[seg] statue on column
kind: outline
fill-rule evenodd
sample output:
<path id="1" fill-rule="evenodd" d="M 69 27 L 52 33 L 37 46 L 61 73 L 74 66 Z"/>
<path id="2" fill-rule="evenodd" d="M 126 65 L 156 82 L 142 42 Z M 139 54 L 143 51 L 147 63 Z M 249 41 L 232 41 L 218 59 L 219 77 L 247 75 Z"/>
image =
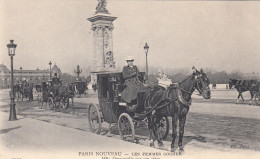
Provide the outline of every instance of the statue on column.
<path id="1" fill-rule="evenodd" d="M 107 9 L 106 10 L 107 1 L 105 0 L 98 0 L 98 4 L 96 8 L 96 13 L 103 13 L 108 14 L 109 13 Z"/>

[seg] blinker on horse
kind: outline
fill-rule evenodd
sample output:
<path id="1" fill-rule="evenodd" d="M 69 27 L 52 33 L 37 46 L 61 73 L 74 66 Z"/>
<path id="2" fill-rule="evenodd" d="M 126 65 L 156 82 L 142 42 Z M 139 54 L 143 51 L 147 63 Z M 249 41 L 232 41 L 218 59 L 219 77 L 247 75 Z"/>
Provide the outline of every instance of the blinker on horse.
<path id="1" fill-rule="evenodd" d="M 153 114 L 152 112 L 147 116 L 148 120 L 148 125 L 150 136 L 151 141 L 150 146 L 154 146 L 154 141 L 157 140 L 159 146 L 163 146 L 163 144 L 157 133 L 157 129 L 155 125 L 159 123 L 160 117 L 171 116 L 172 120 L 172 134 L 171 151 L 174 152 L 174 146 L 175 140 L 177 136 L 177 123 L 179 119 L 179 140 L 178 142 L 179 150 L 184 151 L 182 141 L 183 143 L 184 128 L 187 114 L 189 110 L 191 103 L 191 96 L 196 88 L 202 96 L 206 99 L 210 99 L 211 93 L 209 86 L 209 80 L 207 77 L 206 72 L 205 74 L 201 68 L 201 71 L 196 70 L 192 75 L 185 79 L 177 85 L 172 85 L 167 89 L 168 99 L 169 100 L 162 105 L 153 105 L 153 103 L 150 103 L 155 111 Z M 152 116 L 156 116 L 158 120 L 154 121 Z M 152 138 L 152 134 L 154 134 L 154 138 Z M 153 96 L 149 98 L 154 98 Z"/>

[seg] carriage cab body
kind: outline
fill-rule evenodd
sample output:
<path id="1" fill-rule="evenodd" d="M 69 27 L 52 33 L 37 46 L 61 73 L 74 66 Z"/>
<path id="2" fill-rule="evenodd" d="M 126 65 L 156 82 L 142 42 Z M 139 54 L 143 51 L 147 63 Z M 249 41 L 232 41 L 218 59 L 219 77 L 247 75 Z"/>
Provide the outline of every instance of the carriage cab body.
<path id="1" fill-rule="evenodd" d="M 99 103 L 101 111 L 103 115 L 104 120 L 109 123 L 115 123 L 117 122 L 119 117 L 122 113 L 126 112 L 130 114 L 130 115 L 135 113 L 131 112 L 127 112 L 126 107 L 126 103 L 123 102 L 121 98 L 121 94 L 126 87 L 124 78 L 123 77 L 123 73 L 118 71 L 119 72 L 101 72 L 97 73 L 97 86 Z M 139 79 L 142 83 L 144 80 L 144 73 L 140 73 Z M 136 111 L 140 110 L 137 107 Z"/>

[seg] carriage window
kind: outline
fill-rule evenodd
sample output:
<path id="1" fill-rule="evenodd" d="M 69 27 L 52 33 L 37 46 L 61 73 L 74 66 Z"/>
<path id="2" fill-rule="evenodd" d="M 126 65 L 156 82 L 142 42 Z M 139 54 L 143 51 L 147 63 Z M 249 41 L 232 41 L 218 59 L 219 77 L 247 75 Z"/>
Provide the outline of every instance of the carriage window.
<path id="1" fill-rule="evenodd" d="M 108 98 L 109 89 L 107 88 L 109 88 L 108 83 L 108 77 L 102 77 L 102 83 L 101 87 L 102 85 L 101 91 L 102 89 L 102 97 L 104 98 Z"/>

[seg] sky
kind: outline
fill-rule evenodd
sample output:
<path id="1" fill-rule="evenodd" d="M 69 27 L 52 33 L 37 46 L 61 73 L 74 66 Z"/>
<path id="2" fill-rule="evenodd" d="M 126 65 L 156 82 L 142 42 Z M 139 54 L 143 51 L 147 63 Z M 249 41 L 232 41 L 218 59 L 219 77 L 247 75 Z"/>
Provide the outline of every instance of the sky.
<path id="1" fill-rule="evenodd" d="M 250 1 L 252 2 L 241 1 L 237 2 L 231 1 L 165 1 L 155 0 L 151 1 L 147 0 L 108 0 L 107 7 L 112 16 L 118 17 L 114 22 L 113 39 L 113 48 L 116 65 L 119 69 L 126 65 L 125 58 L 130 55 L 135 57 L 135 64 L 141 67 L 145 65 L 145 55 L 143 47 L 146 41 L 149 45 L 148 62 L 149 66 L 174 69 L 177 68 L 191 68 L 193 65 L 204 68 L 210 68 L 220 71 L 224 71 L 259 72 L 260 64 L 260 2 Z M 14 69 L 19 69 L 21 65 L 25 69 L 49 69 L 49 61 L 57 64 L 63 72 L 73 73 L 77 65 L 84 69 L 89 68 L 92 64 L 92 36 L 91 23 L 87 19 L 94 15 L 97 4 L 97 0 L 0 0 L 0 60 L 10 68 L 10 58 L 8 54 L 6 45 L 12 38 L 17 45 L 16 54 L 14 58 Z"/>

